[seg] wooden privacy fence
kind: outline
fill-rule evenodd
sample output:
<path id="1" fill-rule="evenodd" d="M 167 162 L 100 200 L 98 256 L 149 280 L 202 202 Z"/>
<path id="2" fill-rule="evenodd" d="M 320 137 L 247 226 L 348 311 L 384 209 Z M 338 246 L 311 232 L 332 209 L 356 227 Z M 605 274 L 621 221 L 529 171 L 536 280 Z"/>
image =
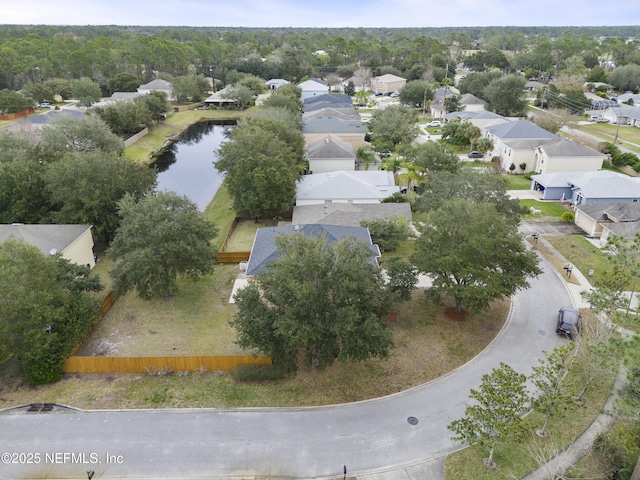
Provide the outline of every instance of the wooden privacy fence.
<path id="1" fill-rule="evenodd" d="M 271 358 L 264 355 L 240 355 L 238 356 L 168 356 L 146 357 L 113 357 L 91 356 L 72 356 L 66 359 L 62 367 L 62 373 L 117 373 L 172 372 L 223 371 L 231 371 L 238 365 L 271 365 Z"/>
<path id="2" fill-rule="evenodd" d="M 219 252 L 215 255 L 217 255 L 217 262 L 223 264 L 228 264 L 239 263 L 244 261 L 248 261 L 251 253 L 250 251 L 235 251 L 233 252 Z"/>

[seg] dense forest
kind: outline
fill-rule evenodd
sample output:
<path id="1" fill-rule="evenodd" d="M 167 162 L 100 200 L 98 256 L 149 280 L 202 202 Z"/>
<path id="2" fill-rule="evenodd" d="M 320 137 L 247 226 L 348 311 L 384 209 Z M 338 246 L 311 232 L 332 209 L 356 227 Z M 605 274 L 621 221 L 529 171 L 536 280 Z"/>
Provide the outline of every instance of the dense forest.
<path id="1" fill-rule="evenodd" d="M 70 80 L 88 78 L 99 84 L 104 94 L 110 94 L 109 81 L 119 74 L 133 75 L 142 84 L 162 74 L 179 76 L 195 74 L 214 77 L 222 83 L 233 83 L 239 74 L 252 74 L 264 79 L 283 78 L 292 81 L 332 73 L 346 79 L 360 66 L 369 67 L 374 74 L 396 73 L 410 80 L 424 78 L 427 71 L 437 82 L 448 76 L 450 71 L 463 64 L 477 71 L 497 69 L 507 73 L 521 71 L 529 75 L 551 76 L 569 68 L 585 67 L 588 71 L 598 65 L 617 65 L 640 64 L 640 26 L 564 27 L 357 28 L 267 28 L 199 27 L 81 26 L 0 25 L 0 89 L 18 90 L 28 83 L 39 83 L 53 79 Z"/>

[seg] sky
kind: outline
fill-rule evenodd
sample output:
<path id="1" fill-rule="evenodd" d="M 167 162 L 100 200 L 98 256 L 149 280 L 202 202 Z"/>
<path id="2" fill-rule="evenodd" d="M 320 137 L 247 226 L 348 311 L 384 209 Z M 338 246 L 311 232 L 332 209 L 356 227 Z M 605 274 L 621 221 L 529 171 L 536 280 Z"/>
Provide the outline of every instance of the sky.
<path id="1" fill-rule="evenodd" d="M 0 0 L 0 24 L 93 25 L 185 26 L 286 27 L 434 27 L 505 26 L 601 26 L 640 25 L 640 4 L 635 0 L 609 0 L 605 2 L 593 0 L 398 0 L 391 1 L 373 0 L 164 0 Z"/>

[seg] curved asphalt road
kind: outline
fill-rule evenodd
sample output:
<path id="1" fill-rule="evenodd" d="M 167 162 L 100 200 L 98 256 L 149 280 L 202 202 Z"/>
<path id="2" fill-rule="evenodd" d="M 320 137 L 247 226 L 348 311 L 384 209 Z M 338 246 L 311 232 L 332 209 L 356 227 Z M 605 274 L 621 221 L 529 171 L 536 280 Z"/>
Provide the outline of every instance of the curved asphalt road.
<path id="1" fill-rule="evenodd" d="M 477 388 L 482 375 L 489 372 L 501 362 L 506 362 L 519 372 L 529 374 L 543 354 L 566 341 L 555 335 L 555 320 L 559 307 L 571 304 L 571 299 L 562 279 L 545 260 L 540 261 L 545 273 L 531 281 L 531 288 L 516 294 L 508 323 L 491 345 L 477 358 L 450 374 L 428 384 L 391 396 L 364 402 L 326 407 L 222 410 L 79 411 L 27 414 L 22 410 L 9 411 L 0 416 L 0 453 L 40 453 L 39 464 L 0 464 L 0 479 L 35 478 L 87 478 L 87 471 L 95 471 L 95 478 L 251 478 L 261 476 L 307 478 L 343 478 L 343 466 L 347 466 L 348 476 L 374 475 L 376 471 L 391 470 L 389 478 L 407 478 L 401 472 L 404 467 L 425 462 L 458 449 L 460 445 L 451 440 L 447 424 L 463 415 L 470 388 Z M 414 416 L 419 422 L 414 426 L 407 421 Z"/>

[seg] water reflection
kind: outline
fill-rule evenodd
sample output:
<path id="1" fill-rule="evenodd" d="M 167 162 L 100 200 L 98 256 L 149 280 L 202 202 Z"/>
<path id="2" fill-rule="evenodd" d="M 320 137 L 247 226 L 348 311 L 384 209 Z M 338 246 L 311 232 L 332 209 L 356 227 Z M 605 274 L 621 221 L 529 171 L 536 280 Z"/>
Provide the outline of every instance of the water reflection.
<path id="1" fill-rule="evenodd" d="M 199 206 L 197 207 L 202 211 L 212 199 L 222 182 L 223 176 L 214 168 L 215 152 L 227 138 L 226 132 L 235 122 L 212 122 L 208 121 L 193 125 L 180 135 L 177 141 L 167 148 L 164 153 L 156 158 L 153 164 L 158 170 L 158 190 L 168 190 L 186 196 Z"/>

